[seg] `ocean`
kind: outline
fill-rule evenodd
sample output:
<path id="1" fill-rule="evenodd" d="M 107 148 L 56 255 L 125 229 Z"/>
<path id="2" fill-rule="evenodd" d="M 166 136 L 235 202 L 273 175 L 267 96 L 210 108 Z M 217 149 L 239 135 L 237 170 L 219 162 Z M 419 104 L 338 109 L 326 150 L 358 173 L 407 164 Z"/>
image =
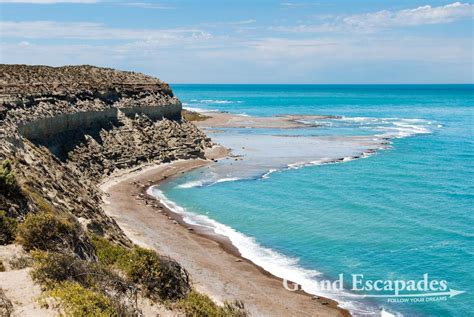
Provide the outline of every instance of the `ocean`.
<path id="1" fill-rule="evenodd" d="M 223 129 L 211 131 L 210 136 L 217 142 L 233 148 L 235 154 L 245 155 L 243 162 L 229 159 L 171 180 L 151 191 L 170 207 L 184 214 L 186 221 L 200 224 L 228 237 L 244 256 L 275 275 L 297 282 L 307 291 L 332 297 L 356 315 L 377 316 L 382 309 L 395 315 L 414 316 L 466 316 L 474 314 L 474 85 L 172 85 L 173 91 L 186 108 L 202 111 L 223 111 L 244 116 L 270 116 L 287 114 L 330 115 L 338 117 L 311 120 L 306 127 L 295 129 Z M 362 274 L 365 280 L 387 280 L 420 281 L 428 274 L 429 280 L 446 281 L 448 288 L 466 292 L 455 296 L 385 298 L 376 296 L 391 294 L 390 290 L 379 292 L 372 290 L 349 290 L 353 274 Z M 326 279 L 336 281 L 341 273 L 344 277 L 344 291 L 316 291 L 317 281 Z M 419 294 L 428 292 L 406 290 L 405 293 Z"/>

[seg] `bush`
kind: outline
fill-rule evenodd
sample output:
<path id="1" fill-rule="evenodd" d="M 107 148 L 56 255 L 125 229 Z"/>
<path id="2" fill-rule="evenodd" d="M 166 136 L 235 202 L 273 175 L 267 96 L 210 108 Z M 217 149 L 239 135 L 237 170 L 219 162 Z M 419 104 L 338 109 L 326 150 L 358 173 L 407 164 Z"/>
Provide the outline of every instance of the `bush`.
<path id="1" fill-rule="evenodd" d="M 20 244 L 28 251 L 32 250 L 55 251 L 63 251 L 66 249 L 70 249 L 74 250 L 79 242 L 80 229 L 78 225 L 73 223 L 63 216 L 60 216 L 51 212 L 40 212 L 35 214 L 32 213 L 28 214 L 24 222 L 18 226 L 17 239 Z"/>
<path id="2" fill-rule="evenodd" d="M 8 160 L 3 160 L 0 164 L 0 189 L 2 190 L 6 190 L 17 187 L 17 183 L 14 175 L 12 171 L 11 162 Z"/>
<path id="3" fill-rule="evenodd" d="M 193 289 L 187 297 L 179 302 L 179 307 L 185 312 L 186 316 L 195 317 L 193 316 L 198 316 L 221 317 L 221 310 L 208 296 L 201 294 L 194 290 Z"/>
<path id="4" fill-rule="evenodd" d="M 95 249 L 98 259 L 100 263 L 108 266 L 112 266 L 123 271 L 131 282 L 142 285 L 145 296 L 155 299 L 158 297 L 167 300 L 176 300 L 184 297 L 190 292 L 190 285 L 188 273 L 176 262 L 168 258 L 161 257 L 153 251 L 137 247 L 132 250 L 129 250 L 122 246 L 113 243 L 103 238 L 94 236 L 91 239 Z"/>
<path id="5" fill-rule="evenodd" d="M 33 259 L 29 256 L 14 256 L 9 262 L 9 266 L 14 270 L 20 270 L 25 268 L 30 267 L 33 265 Z"/>
<path id="6" fill-rule="evenodd" d="M 34 251 L 32 254 L 34 261 L 34 268 L 32 272 L 32 278 L 46 288 L 52 289 L 57 283 L 67 281 L 74 281 L 86 286 L 90 286 L 94 284 L 89 268 L 86 262 L 79 259 L 71 254 L 55 253 L 38 251 Z"/>
<path id="7" fill-rule="evenodd" d="M 113 243 L 103 238 L 95 236 L 92 236 L 91 239 L 93 245 L 99 262 L 105 265 L 109 265 L 114 266 L 124 271 L 126 271 L 129 266 L 131 259 L 131 251 L 122 246 Z"/>
<path id="8" fill-rule="evenodd" d="M 35 251 L 33 255 L 35 262 L 32 274 L 33 279 L 47 288 L 50 288 L 59 282 L 69 281 L 73 281 L 78 283 L 85 287 L 96 287 L 105 290 L 110 290 L 116 292 L 124 293 L 134 288 L 113 272 L 97 263 L 85 261 L 71 254 Z"/>
<path id="9" fill-rule="evenodd" d="M 84 288 L 83 286 L 75 282 L 64 282 L 59 284 L 49 291 L 44 294 L 59 301 L 59 305 L 57 307 L 64 311 L 65 314 L 71 316 L 81 316 L 85 317 L 88 316 L 92 317 L 97 316 L 117 316 L 119 315 L 116 308 L 108 297 L 98 292 Z"/>
<path id="10" fill-rule="evenodd" d="M 6 317 L 10 317 L 14 311 L 12 302 L 7 298 L 2 288 L 0 288 L 0 316 Z"/>
<path id="11" fill-rule="evenodd" d="M 181 299 L 187 295 L 191 289 L 188 274 L 177 262 L 168 258 L 160 257 L 156 252 L 138 247 L 135 248 L 128 261 L 121 261 L 126 264 L 123 268 L 130 281 L 141 285 L 145 296 L 152 299 L 173 300 Z"/>
<path id="12" fill-rule="evenodd" d="M 17 230 L 17 221 L 14 219 L 7 216 L 6 217 L 5 211 L 0 211 L 0 245 L 3 245 L 8 244 L 14 241 L 16 232 Z"/>
<path id="13" fill-rule="evenodd" d="M 134 300 L 136 297 L 136 287 L 125 281 L 116 274 L 99 264 L 83 260 L 71 254 L 66 254 L 53 252 L 33 251 L 32 254 L 35 262 L 32 277 L 35 281 L 42 285 L 45 290 L 52 291 L 57 290 L 58 286 L 75 284 L 107 297 L 113 305 L 114 309 L 120 312 L 119 316 L 135 316 L 136 310 Z M 67 302 L 68 298 L 61 298 Z"/>
<path id="14" fill-rule="evenodd" d="M 178 308 L 182 309 L 187 316 L 192 317 L 200 316 L 217 317 L 244 317 L 249 315 L 245 310 L 242 302 L 238 301 L 233 304 L 225 303 L 224 307 L 219 306 L 215 303 L 206 295 L 201 294 L 193 289 L 187 297 L 181 300 L 178 304 Z"/>
<path id="15" fill-rule="evenodd" d="M 208 119 L 210 117 L 197 112 L 186 110 L 182 110 L 181 115 L 183 118 L 189 121 L 204 121 Z"/>
<path id="16" fill-rule="evenodd" d="M 153 251 L 137 247 L 136 247 L 130 259 L 130 263 L 126 271 L 127 277 L 134 283 L 141 284 L 143 287 L 144 295 L 148 297 L 153 298 L 159 295 L 160 285 L 160 260 L 158 255 Z"/>
<path id="17" fill-rule="evenodd" d="M 162 299 L 171 300 L 177 300 L 185 297 L 191 290 L 189 276 L 187 272 L 180 264 L 175 261 L 171 259 L 162 257 L 160 260 L 160 277 L 159 281 L 160 285 L 160 289 L 159 294 Z"/>

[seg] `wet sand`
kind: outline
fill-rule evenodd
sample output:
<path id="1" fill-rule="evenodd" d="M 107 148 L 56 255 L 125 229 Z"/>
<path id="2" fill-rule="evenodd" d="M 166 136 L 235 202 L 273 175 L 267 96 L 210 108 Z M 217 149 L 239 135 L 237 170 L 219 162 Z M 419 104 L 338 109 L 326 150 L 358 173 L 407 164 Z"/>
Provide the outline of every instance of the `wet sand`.
<path id="1" fill-rule="evenodd" d="M 223 112 L 203 112 L 202 114 L 209 117 L 207 120 L 193 122 L 200 128 L 270 128 L 287 129 L 309 127 L 298 120 L 318 120 L 332 118 L 336 118 L 333 116 L 309 115 L 288 115 L 268 117 L 255 117 L 231 114 Z"/>
<path id="2" fill-rule="evenodd" d="M 227 238 L 204 231 L 200 228 L 191 226 L 183 222 L 182 218 L 169 210 L 152 197 L 146 195 L 146 190 L 151 186 L 195 168 L 214 163 L 212 159 L 224 156 L 227 151 L 221 147 L 216 147 L 207 154 L 208 160 L 190 160 L 147 166 L 109 178 L 100 185 L 104 193 L 104 209 L 109 216 L 113 217 L 131 240 L 141 246 L 154 249 L 160 253 L 174 258 L 189 271 L 194 285 L 200 291 L 207 294 L 219 303 L 226 301 L 242 300 L 247 310 L 254 316 L 350 316 L 348 312 L 337 307 L 337 303 L 333 300 L 311 296 L 303 292 L 290 292 L 284 288 L 280 279 L 268 273 L 248 260 L 243 259 Z"/>

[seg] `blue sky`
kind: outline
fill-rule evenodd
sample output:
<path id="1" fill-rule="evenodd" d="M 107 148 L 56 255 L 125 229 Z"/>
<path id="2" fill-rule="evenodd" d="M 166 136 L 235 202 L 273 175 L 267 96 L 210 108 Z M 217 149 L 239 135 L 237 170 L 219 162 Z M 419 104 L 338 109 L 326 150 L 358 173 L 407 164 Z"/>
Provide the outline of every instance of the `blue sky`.
<path id="1" fill-rule="evenodd" d="M 173 83 L 473 83 L 473 30 L 474 4 L 468 1 L 399 0 L 393 1 L 372 0 L 342 1 L 308 0 L 294 1 L 246 0 L 234 1 L 178 0 L 172 1 L 58 0 L 0 0 L 1 11 L 0 32 L 1 49 L 0 59 L 3 63 L 45 64 L 49 65 L 90 64 L 143 72 Z"/>

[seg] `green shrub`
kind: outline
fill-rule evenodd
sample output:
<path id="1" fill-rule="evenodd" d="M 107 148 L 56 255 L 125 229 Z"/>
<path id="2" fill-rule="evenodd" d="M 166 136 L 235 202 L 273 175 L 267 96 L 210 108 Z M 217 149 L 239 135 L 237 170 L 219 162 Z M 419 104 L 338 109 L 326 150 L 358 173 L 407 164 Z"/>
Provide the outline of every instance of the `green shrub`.
<path id="1" fill-rule="evenodd" d="M 24 184 L 21 186 L 21 190 L 23 194 L 30 197 L 30 198 L 34 203 L 37 207 L 39 211 L 45 212 L 54 213 L 54 210 L 51 204 L 39 194 L 34 190 L 32 188 L 31 184 Z"/>
<path id="2" fill-rule="evenodd" d="M 49 212 L 41 212 L 37 213 L 32 213 L 28 214 L 24 222 L 18 226 L 17 239 L 18 241 L 27 251 L 32 250 L 55 251 L 63 251 L 66 249 L 70 249 L 74 250 L 79 242 L 80 229 L 78 225 L 71 222 L 68 218 Z"/>
<path id="3" fill-rule="evenodd" d="M 94 275 L 90 274 L 91 272 L 87 263 L 70 254 L 37 251 L 33 251 L 32 254 L 34 261 L 34 267 L 32 273 L 32 278 L 46 288 L 52 289 L 58 283 L 66 281 L 74 281 L 86 286 L 92 286 L 94 283 L 93 279 Z"/>
<path id="4" fill-rule="evenodd" d="M 233 303 L 225 302 L 223 307 L 224 315 L 228 316 L 237 317 L 245 317 L 249 316 L 249 314 L 246 310 L 242 301 L 234 301 Z"/>
<path id="5" fill-rule="evenodd" d="M 199 317 L 203 316 L 214 317 L 244 317 L 249 315 L 245 310 L 242 302 L 238 301 L 233 304 L 227 303 L 222 307 L 213 302 L 208 296 L 200 293 L 194 290 L 192 290 L 187 297 L 179 301 L 178 308 L 184 311 L 185 315 L 189 317 Z"/>
<path id="6" fill-rule="evenodd" d="M 190 292 L 190 285 L 188 273 L 176 262 L 168 258 L 161 257 L 153 251 L 137 247 L 132 250 L 129 250 L 122 246 L 113 243 L 101 237 L 92 236 L 91 240 L 94 246 L 98 259 L 101 264 L 119 269 L 124 272 L 127 277 L 131 282 L 142 285 L 144 291 L 144 295 L 153 299 L 176 300 L 184 297 Z"/>
<path id="7" fill-rule="evenodd" d="M 119 315 L 115 306 L 111 300 L 105 295 L 93 290 L 87 289 L 78 283 L 67 281 L 59 284 L 52 289 L 46 292 L 45 295 L 51 297 L 59 302 L 58 308 L 59 308 L 68 316 L 94 317 L 95 316 L 117 316 Z"/>
<path id="8" fill-rule="evenodd" d="M 67 254 L 55 252 L 33 251 L 34 266 L 31 274 L 34 281 L 43 286 L 47 291 L 51 291 L 65 283 L 74 283 L 105 296 L 113 303 L 115 310 L 120 312 L 119 316 L 135 316 L 136 309 L 132 300 L 135 296 L 137 292 L 136 287 L 123 279 L 115 273 L 98 263 L 83 260 L 70 253 Z"/>
<path id="9" fill-rule="evenodd" d="M 17 230 L 17 221 L 14 219 L 7 216 L 6 217 L 5 211 L 0 210 L 0 245 L 3 245 L 8 244 L 14 241 L 16 232 Z"/>
<path id="10" fill-rule="evenodd" d="M 183 118 L 189 121 L 204 121 L 210 118 L 210 116 L 207 116 L 203 114 L 197 112 L 186 110 L 182 110 L 181 114 Z"/>
<path id="11" fill-rule="evenodd" d="M 92 235 L 91 240 L 93 245 L 99 262 L 105 265 L 109 265 L 114 266 L 124 271 L 126 271 L 130 264 L 131 258 L 131 251 L 122 246 L 113 243 L 104 238 L 93 236 Z"/>
<path id="12" fill-rule="evenodd" d="M 207 296 L 199 293 L 193 289 L 186 298 L 180 301 L 179 306 L 185 312 L 186 316 L 195 317 L 193 316 L 198 316 L 221 317 L 220 313 L 221 311 L 219 307 Z"/>
<path id="13" fill-rule="evenodd" d="M 9 261 L 9 265 L 12 269 L 17 270 L 26 269 L 24 268 L 31 267 L 33 264 L 33 259 L 29 256 L 15 256 Z"/>
<path id="14" fill-rule="evenodd" d="M 180 264 L 173 260 L 165 257 L 160 257 L 160 280 L 159 278 L 160 287 L 159 294 L 160 298 L 167 300 L 177 300 L 185 297 L 191 290 L 189 276 L 187 272 Z"/>
<path id="15" fill-rule="evenodd" d="M 46 288 L 50 288 L 58 283 L 66 281 L 73 281 L 78 283 L 85 287 L 92 287 L 100 289 L 104 291 L 108 290 L 116 294 L 120 293 L 135 292 L 134 286 L 106 267 L 98 263 L 83 260 L 70 253 L 47 252 L 41 251 L 33 251 L 34 267 L 33 266 L 32 276 L 34 280 L 42 285 Z"/>
<path id="16" fill-rule="evenodd" d="M 12 171 L 11 162 L 8 160 L 3 160 L 0 164 L 0 187 L 2 190 L 6 190 L 10 188 L 15 188 L 17 187 L 17 183 L 14 175 Z"/>
<path id="17" fill-rule="evenodd" d="M 133 282 L 143 286 L 144 295 L 151 298 L 155 298 L 159 294 L 160 286 L 160 260 L 158 255 L 153 251 L 137 247 L 136 247 L 130 259 L 130 263 L 126 271 L 127 277 Z"/>

